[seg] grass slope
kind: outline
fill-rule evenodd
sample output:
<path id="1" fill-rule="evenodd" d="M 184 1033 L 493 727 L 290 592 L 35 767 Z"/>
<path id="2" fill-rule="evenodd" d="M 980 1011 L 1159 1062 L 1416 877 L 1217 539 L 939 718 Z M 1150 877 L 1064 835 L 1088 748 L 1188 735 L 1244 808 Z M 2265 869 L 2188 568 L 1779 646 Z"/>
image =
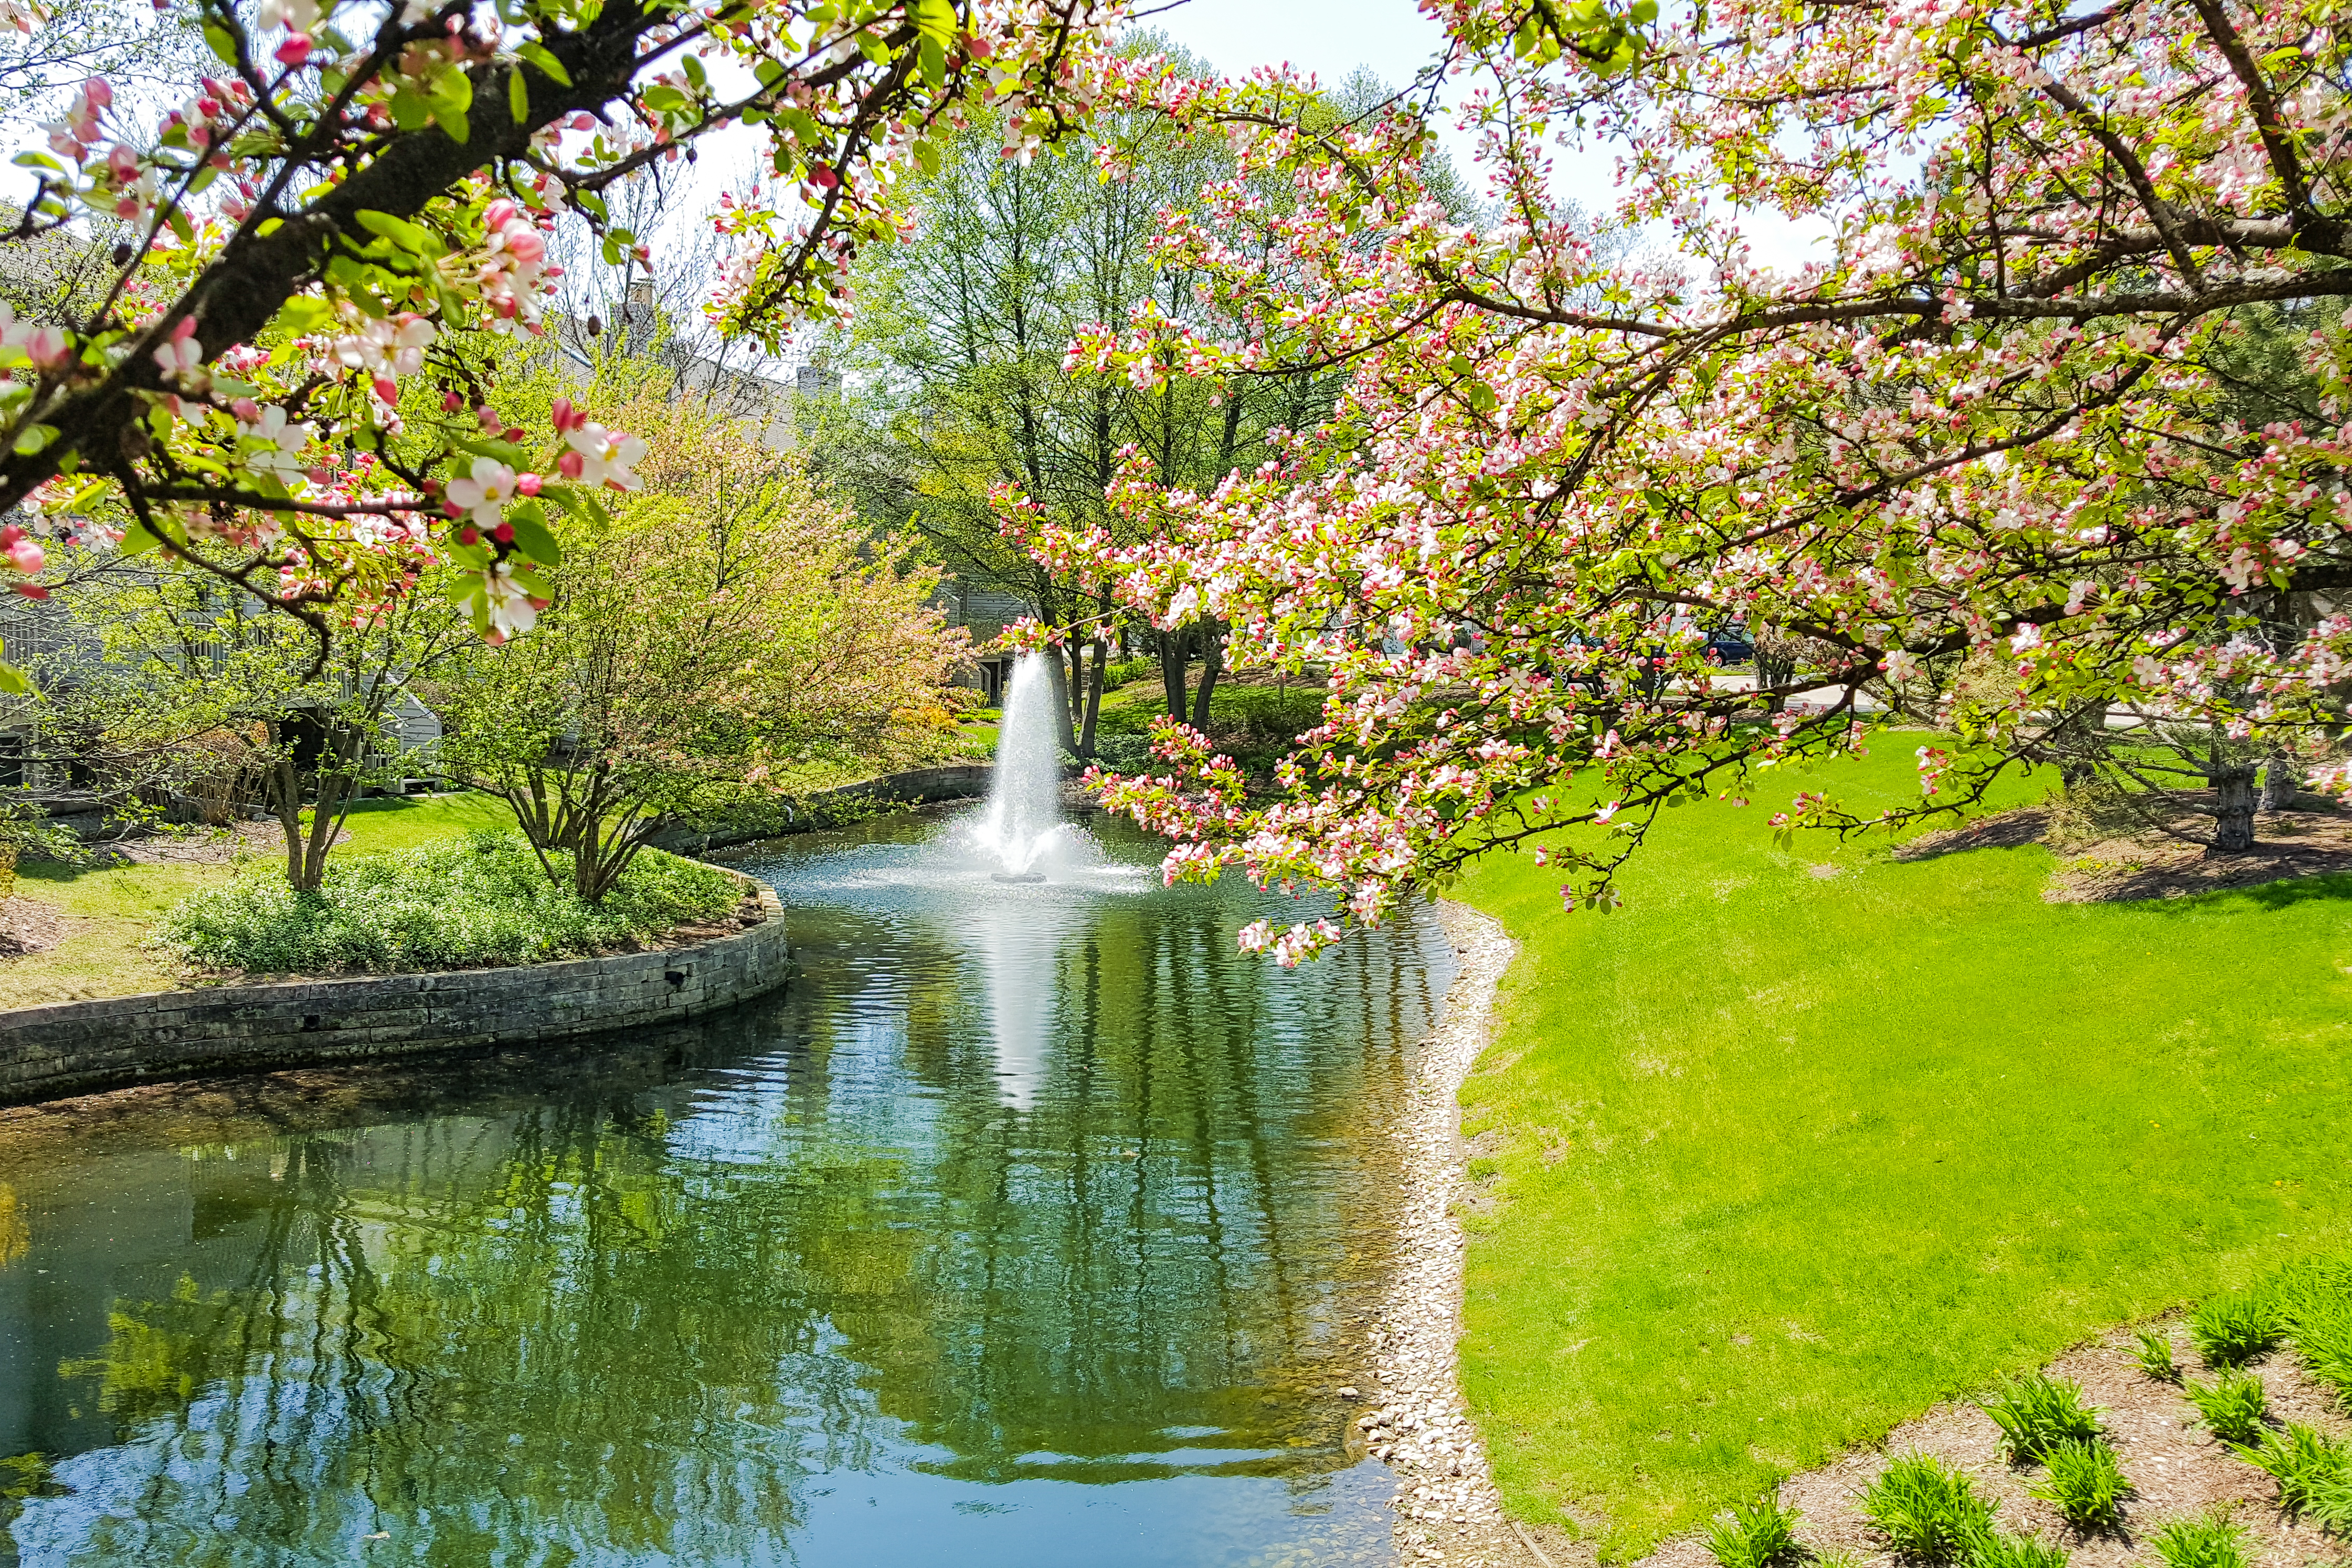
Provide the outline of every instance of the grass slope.
<path id="1" fill-rule="evenodd" d="M 1794 855 L 1774 850 L 1760 810 L 1708 805 L 1677 812 L 1626 879 L 1623 911 L 1561 914 L 1551 876 L 1524 858 L 1490 861 L 1464 880 L 1460 896 L 1502 919 L 1525 946 L 1498 998 L 1496 1046 L 1462 1095 L 1496 1207 L 1472 1221 L 1462 1375 L 1512 1510 L 1538 1521 L 1581 1517 L 1617 1560 L 2001 1372 L 2034 1366 L 2093 1331 L 2236 1284 L 2280 1260 L 2344 1242 L 2352 1205 L 2352 877 L 2142 904 L 2053 905 L 2042 901 L 2047 850 L 1991 848 L 1901 865 L 1875 848 L 1801 837 Z M 1916 789 L 1907 756 L 1840 767 L 1832 792 L 1854 802 Z"/>
<path id="2" fill-rule="evenodd" d="M 79 866 L 28 860 L 19 866 L 16 898 L 55 907 L 67 922 L 65 939 L 54 949 L 0 963 L 0 1009 L 169 989 L 177 975 L 168 958 L 144 946 L 156 922 L 186 895 L 228 882 L 235 869 L 228 863 Z M 501 802 L 486 795 L 456 794 L 429 797 L 367 801 L 357 805 L 347 822 L 347 840 L 334 850 L 335 857 L 409 849 L 467 828 L 510 826 L 513 817 Z"/>

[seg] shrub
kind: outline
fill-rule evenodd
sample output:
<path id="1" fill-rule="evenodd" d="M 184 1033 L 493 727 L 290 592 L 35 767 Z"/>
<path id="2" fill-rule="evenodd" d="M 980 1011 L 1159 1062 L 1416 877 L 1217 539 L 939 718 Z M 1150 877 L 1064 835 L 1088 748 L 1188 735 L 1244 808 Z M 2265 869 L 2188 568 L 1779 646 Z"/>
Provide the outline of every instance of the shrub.
<path id="1" fill-rule="evenodd" d="M 2046 1541 L 2037 1534 L 2018 1535 L 1996 1531 L 1983 1536 L 1968 1555 L 1969 1568 L 2065 1568 L 2071 1554 L 2066 1549 Z"/>
<path id="2" fill-rule="evenodd" d="M 2169 1337 L 2154 1329 L 2137 1330 L 2134 1356 L 2143 1374 L 2152 1381 L 2168 1383 L 2179 1381 L 2179 1374 Z"/>
<path id="3" fill-rule="evenodd" d="M 2248 1531 L 2231 1521 L 2225 1509 L 2217 1509 L 2200 1517 L 2166 1521 L 2148 1535 L 2148 1539 L 2166 1568 L 2249 1568 L 2244 1544 Z"/>
<path id="4" fill-rule="evenodd" d="M 684 921 L 723 915 L 741 899 L 740 883 L 717 868 L 651 850 L 641 851 L 601 904 L 589 905 L 550 880 L 525 840 L 518 833 L 475 831 L 395 854 L 359 857 L 331 863 L 317 892 L 297 893 L 276 870 L 249 870 L 224 887 L 200 891 L 173 907 L 158 928 L 158 942 L 184 960 L 202 967 L 262 973 L 397 972 L 528 963 L 592 952 L 660 935 Z"/>
<path id="5" fill-rule="evenodd" d="M 1862 1498 L 1862 1510 L 1896 1552 L 1916 1558 L 1950 1558 L 1970 1551 L 1990 1531 L 1994 1503 L 1976 1495 L 1969 1479 L 1931 1455 L 1916 1452 L 1895 1458 Z"/>
<path id="6" fill-rule="evenodd" d="M 1799 1511 L 1782 1506 L 1775 1494 L 1768 1492 L 1752 1503 L 1735 1506 L 1728 1516 L 1717 1516 L 1707 1523 L 1707 1547 L 1721 1568 L 1773 1568 L 1808 1556 L 1793 1533 L 1802 1516 Z"/>
<path id="7" fill-rule="evenodd" d="M 2224 1370 L 2210 1383 L 2188 1382 L 2183 1389 L 2209 1427 L 2222 1440 L 2235 1444 L 2251 1443 L 2261 1429 L 2268 1410 L 2261 1381 L 2239 1370 Z"/>
<path id="8" fill-rule="evenodd" d="M 2102 1431 L 2096 1409 L 2084 1406 L 2080 1385 L 2035 1373 L 2022 1378 L 2005 1380 L 1992 1396 L 1978 1405 L 2002 1430 L 2004 1449 L 2013 1464 L 2038 1461 L 2050 1446 L 2062 1440 L 2095 1438 Z"/>
<path id="9" fill-rule="evenodd" d="M 2271 1476 L 2277 1486 L 2279 1506 L 2283 1510 L 2303 1514 L 2333 1530 L 2352 1530 L 2352 1443 L 2328 1437 L 2304 1424 L 2289 1423 L 2284 1430 L 2265 1430 L 2254 1444 L 2234 1446 L 2238 1456 Z"/>
<path id="10" fill-rule="evenodd" d="M 2081 1529 L 2106 1529 L 2121 1521 L 2121 1502 L 2131 1491 L 2113 1447 L 2099 1440 L 2067 1439 L 2051 1445 L 2043 1456 L 2048 1471 L 2043 1480 L 2031 1489 L 2032 1494 L 2053 1503 L 2066 1521 Z"/>
<path id="11" fill-rule="evenodd" d="M 2284 1333 L 2277 1303 L 2269 1292 L 2242 1291 L 2218 1295 L 2200 1304 L 2189 1317 L 2188 1325 L 2192 1344 L 2209 1367 L 2239 1366 L 2273 1348 Z"/>
<path id="12" fill-rule="evenodd" d="M 2314 1379 L 2330 1389 L 2342 1405 L 2352 1409 L 2352 1303 L 2324 1315 L 2311 1314 L 2299 1322 L 2294 1333 L 2297 1357 Z"/>

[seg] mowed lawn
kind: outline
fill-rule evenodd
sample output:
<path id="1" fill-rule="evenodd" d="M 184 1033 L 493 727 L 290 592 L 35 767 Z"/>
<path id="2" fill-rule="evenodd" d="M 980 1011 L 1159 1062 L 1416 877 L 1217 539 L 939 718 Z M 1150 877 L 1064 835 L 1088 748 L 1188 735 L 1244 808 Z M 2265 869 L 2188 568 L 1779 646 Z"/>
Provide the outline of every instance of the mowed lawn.
<path id="1" fill-rule="evenodd" d="M 56 948 L 0 961 L 0 1009 L 168 989 L 180 982 L 171 960 L 145 945 L 152 924 L 188 893 L 226 880 L 236 869 L 230 863 L 74 865 L 28 859 L 19 865 L 16 898 L 53 907 L 61 918 L 63 937 Z M 347 820 L 345 839 L 332 852 L 339 857 L 408 849 L 440 836 L 475 827 L 511 827 L 512 813 L 496 797 L 478 793 L 362 801 Z M 283 868 L 282 842 L 272 825 L 247 865 Z"/>
<path id="2" fill-rule="evenodd" d="M 1517 1516 L 1597 1532 L 1604 1557 L 1622 1561 L 1787 1475 L 2119 1321 L 2150 1316 L 2352 1236 L 2352 877 L 2315 879 L 2195 899 L 2088 906 L 2044 903 L 2045 848 L 1994 848 L 1895 864 L 1885 848 L 1806 836 L 1776 852 L 1764 818 L 1794 788 L 1823 786 L 1852 802 L 1916 792 L 1910 757 L 1889 755 L 1756 788 L 1757 805 L 1678 810 L 1624 878 L 1624 910 L 1562 914 L 1552 874 L 1523 858 L 1490 861 L 1465 879 L 1459 896 L 1505 921 L 1524 949 L 1501 987 L 1496 1046 L 1462 1096 L 1495 1207 L 1472 1220 L 1462 1373 L 1507 1501 Z"/>

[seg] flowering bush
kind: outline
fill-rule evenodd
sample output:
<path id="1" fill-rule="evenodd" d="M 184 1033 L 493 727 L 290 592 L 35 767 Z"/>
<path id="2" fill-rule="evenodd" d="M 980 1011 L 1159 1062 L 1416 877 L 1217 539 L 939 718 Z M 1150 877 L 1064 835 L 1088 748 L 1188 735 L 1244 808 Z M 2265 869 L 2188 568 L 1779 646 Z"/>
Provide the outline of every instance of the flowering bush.
<path id="1" fill-rule="evenodd" d="M 1110 490 L 1122 527 L 1041 531 L 1037 546 L 1163 627 L 1207 613 L 1231 623 L 1233 663 L 1332 672 L 1323 721 L 1286 763 L 1280 799 L 1244 797 L 1235 771 L 1193 734 L 1166 731 L 1163 770 L 1111 784 L 1106 798 L 1181 841 L 1167 871 L 1336 886 L 1350 918 L 1370 922 L 1480 852 L 1541 841 L 1567 871 L 1564 901 L 1607 908 L 1612 874 L 1663 808 L 1864 743 L 1863 698 L 1961 736 L 1917 811 L 1964 806 L 2086 709 L 2209 725 L 2226 736 L 2338 736 L 2352 650 L 2351 338 L 2340 302 L 2352 295 L 2352 37 L 2326 4 L 2146 0 L 2087 10 L 2048 0 L 1961 0 L 1928 6 L 1754 0 L 1660 12 L 1444 0 L 1449 68 L 1465 80 L 1496 221 L 1455 222 L 1423 184 L 1429 127 L 1406 109 L 1330 131 L 1299 120 L 1300 85 L 1274 72 L 1209 87 L 1146 62 L 1120 62 L 1110 96 L 1235 148 L 1244 176 L 1166 216 L 1159 255 L 1207 279 L 1244 329 L 1218 338 L 1145 307 L 1080 339 L 1073 367 L 1139 385 L 1343 362 L 1355 378 L 1337 414 L 1265 468 L 1202 492 L 1172 486 L 1137 457 Z M 1597 138 L 1620 157 L 1620 220 L 1674 235 L 1672 254 L 1624 262 L 1552 197 L 1555 153 Z M 1804 640 L 1810 667 L 1761 693 L 1721 678 L 1708 635 L 1734 617 Z M 1738 217 L 1758 207 L 1828 230 L 1822 260 L 1791 271 L 1757 265 Z M 1798 796 L 1787 825 L 1863 826 L 1819 793 Z M 1980 700 L 1953 691 L 1971 655 L 2006 673 Z M 1293 959 L 1339 933 L 1325 924 L 1256 943 Z M 1279 178 L 1295 204 L 1276 214 L 1254 193 Z"/>
<path id="2" fill-rule="evenodd" d="M 158 929 L 157 942 L 184 961 L 205 969 L 268 973 L 397 972 L 530 963 L 590 953 L 659 936 L 684 921 L 725 915 L 741 900 L 741 885 L 714 868 L 648 849 L 635 857 L 600 904 L 588 904 L 551 883 L 530 845 L 517 833 L 475 831 L 409 851 L 336 860 L 314 892 L 297 892 L 281 877 L 247 870 L 227 886 L 197 892 L 173 908 Z"/>

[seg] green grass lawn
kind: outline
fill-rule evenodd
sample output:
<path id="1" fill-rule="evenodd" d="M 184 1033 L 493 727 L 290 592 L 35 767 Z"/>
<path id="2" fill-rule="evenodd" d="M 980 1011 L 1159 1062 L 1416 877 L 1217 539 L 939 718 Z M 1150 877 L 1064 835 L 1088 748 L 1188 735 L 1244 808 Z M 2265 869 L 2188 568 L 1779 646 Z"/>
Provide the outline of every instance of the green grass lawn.
<path id="1" fill-rule="evenodd" d="M 1558 1525 L 1578 1518 L 1618 1560 L 2002 1372 L 2028 1367 L 2115 1322 L 2155 1314 L 2352 1234 L 2352 877 L 2139 904 L 2055 905 L 2040 897 L 2052 858 L 2042 847 L 1985 849 L 1898 865 L 1885 848 L 1801 837 L 1794 854 L 1774 850 L 1764 818 L 1793 780 L 1744 811 L 1713 805 L 1676 811 L 1625 878 L 1622 911 L 1562 914 L 1552 874 L 1523 858 L 1488 861 L 1465 879 L 1459 896 L 1502 919 L 1525 948 L 1501 987 L 1496 1046 L 1461 1097 L 1495 1207 L 1471 1219 L 1462 1376 L 1513 1512 Z M 1915 792 L 1910 757 L 1889 755 L 1829 771 L 1832 791 L 1853 802 Z"/>
<path id="2" fill-rule="evenodd" d="M 190 892 L 227 880 L 235 868 L 228 864 L 78 866 L 27 860 L 18 868 L 17 898 L 55 907 L 66 921 L 66 938 L 55 949 L 0 962 L 0 1009 L 170 988 L 178 977 L 168 961 L 144 945 L 154 921 Z M 499 800 L 483 794 L 451 795 L 361 802 L 347 821 L 347 840 L 333 851 L 339 856 L 404 849 L 471 826 L 511 826 L 512 815 Z"/>

